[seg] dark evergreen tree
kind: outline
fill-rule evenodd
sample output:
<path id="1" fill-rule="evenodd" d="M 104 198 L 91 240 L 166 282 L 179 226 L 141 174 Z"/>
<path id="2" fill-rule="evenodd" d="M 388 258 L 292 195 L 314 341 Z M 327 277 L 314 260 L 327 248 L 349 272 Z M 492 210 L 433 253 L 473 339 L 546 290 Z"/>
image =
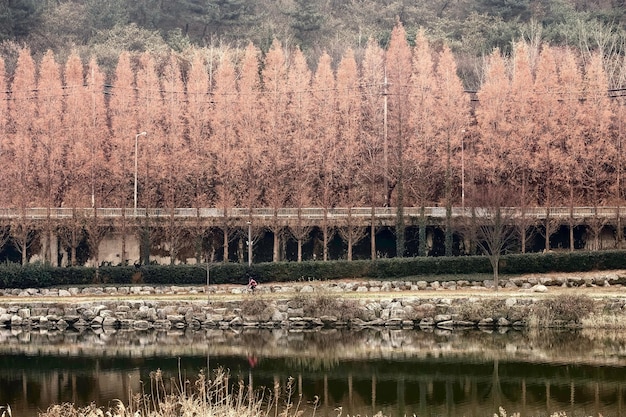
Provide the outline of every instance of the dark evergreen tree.
<path id="1" fill-rule="evenodd" d="M 20 39 L 25 38 L 38 23 L 43 9 L 42 2 L 34 0 L 5 0 L 0 3 L 0 40 L 13 39 Z"/>

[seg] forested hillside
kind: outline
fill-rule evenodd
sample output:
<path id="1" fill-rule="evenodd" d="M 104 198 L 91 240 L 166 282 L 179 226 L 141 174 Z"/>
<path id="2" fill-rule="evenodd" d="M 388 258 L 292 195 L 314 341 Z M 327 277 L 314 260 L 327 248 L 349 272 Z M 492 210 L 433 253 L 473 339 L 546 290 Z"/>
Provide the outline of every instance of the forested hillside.
<path id="1" fill-rule="evenodd" d="M 298 45 L 303 51 L 311 67 L 325 51 L 337 62 L 347 49 L 363 51 L 370 36 L 383 47 L 387 45 L 391 31 L 398 18 L 404 25 L 411 43 L 419 28 L 424 28 L 429 39 L 436 43 L 446 42 L 456 55 L 460 73 L 467 87 L 477 89 L 481 80 L 482 57 L 496 48 L 510 53 L 512 41 L 522 38 L 538 40 L 554 45 L 569 45 L 585 51 L 601 47 L 606 54 L 623 54 L 626 5 L 623 0 L 303 0 L 44 0 L 9 0 L 0 3 L 0 41 L 9 71 L 17 58 L 18 45 L 27 44 L 35 55 L 41 57 L 49 48 L 64 62 L 72 49 L 76 49 L 85 61 L 95 55 L 106 74 L 114 68 L 117 57 L 122 50 L 159 52 L 171 48 L 180 52 L 191 45 L 243 47 L 250 41 L 266 53 L 276 37 L 288 48 Z"/>

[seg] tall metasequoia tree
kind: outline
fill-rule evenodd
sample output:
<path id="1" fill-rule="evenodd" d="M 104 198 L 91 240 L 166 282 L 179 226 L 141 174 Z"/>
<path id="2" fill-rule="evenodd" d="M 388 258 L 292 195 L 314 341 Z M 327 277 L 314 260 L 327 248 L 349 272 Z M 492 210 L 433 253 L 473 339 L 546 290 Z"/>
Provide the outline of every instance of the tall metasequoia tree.
<path id="1" fill-rule="evenodd" d="M 90 183 L 92 191 L 92 207 L 107 207 L 116 203 L 115 190 L 118 184 L 112 184 L 110 180 L 113 175 L 114 168 L 111 167 L 112 151 L 111 136 L 108 121 L 104 90 L 105 78 L 98 65 L 95 57 L 91 57 L 87 67 L 86 82 L 86 101 L 89 105 L 88 120 L 86 125 L 89 151 L 89 167 Z"/>
<path id="2" fill-rule="evenodd" d="M 427 256 L 425 205 L 434 198 L 437 191 L 432 184 L 441 182 L 432 180 L 446 174 L 437 170 L 436 155 L 437 144 L 434 140 L 435 117 L 437 117 L 434 92 L 436 88 L 436 83 L 434 75 L 434 65 L 431 48 L 424 32 L 420 31 L 416 37 L 414 49 L 409 100 L 412 110 L 408 117 L 412 133 L 407 139 L 406 158 L 411 162 L 405 168 L 405 177 L 408 178 L 405 194 L 413 203 L 421 208 L 418 255 Z"/>
<path id="3" fill-rule="evenodd" d="M 508 148 L 506 159 L 505 181 L 508 189 L 516 191 L 512 195 L 519 196 L 519 200 L 514 204 L 522 208 L 522 215 L 516 220 L 516 224 L 521 243 L 521 250 L 525 253 L 526 245 L 534 220 L 526 216 L 526 207 L 531 204 L 537 204 L 549 207 L 552 201 L 548 192 L 543 199 L 537 200 L 538 190 L 530 185 L 540 183 L 539 174 L 533 168 L 537 162 L 535 152 L 537 152 L 537 139 L 536 126 L 538 122 L 533 115 L 533 110 L 535 102 L 535 95 L 531 87 L 534 83 L 531 66 L 531 52 L 527 43 L 521 41 L 516 44 L 513 56 L 512 71 L 509 94 L 507 98 L 510 102 L 508 143 L 503 144 Z M 547 216 L 545 223 L 547 233 L 546 242 L 549 249 L 549 237 L 552 233 L 554 222 Z"/>
<path id="4" fill-rule="evenodd" d="M 187 103 L 185 115 L 187 131 L 187 146 L 188 156 L 183 168 L 186 176 L 186 182 L 190 190 L 190 200 L 191 207 L 207 207 L 211 198 L 207 186 L 210 180 L 206 174 L 211 168 L 207 153 L 207 143 L 209 132 L 209 78 L 204 56 L 197 50 L 193 57 L 187 77 L 186 88 Z"/>
<path id="5" fill-rule="evenodd" d="M 411 78 L 411 50 L 406 37 L 406 31 L 399 21 L 392 31 L 388 49 L 385 56 L 386 83 L 388 98 L 386 109 L 388 113 L 387 122 L 387 135 L 384 146 L 388 149 L 388 163 L 386 175 L 389 183 L 388 199 L 391 203 L 391 188 L 396 191 L 394 203 L 396 210 L 396 257 L 403 257 L 405 252 L 405 230 L 404 217 L 405 195 L 404 189 L 405 181 L 405 173 L 407 140 L 412 134 L 409 121 L 411 110 L 409 104 L 408 88 Z"/>
<path id="6" fill-rule="evenodd" d="M 537 179 L 540 198 L 546 208 L 547 214 L 544 225 L 545 249 L 550 250 L 550 236 L 561 221 L 550 217 L 550 207 L 561 204 L 563 192 L 559 189 L 560 184 L 564 184 L 565 157 L 565 151 L 561 145 L 558 131 L 561 127 L 557 125 L 559 105 L 559 85 L 556 60 L 553 51 L 545 48 L 538 57 L 533 93 L 533 101 L 532 106 L 524 110 L 532 116 L 533 124 L 533 133 L 532 131 L 534 153 L 529 166 L 534 172 Z M 573 226 L 570 218 L 570 237 Z M 520 86 L 520 90 L 529 88 Z"/>
<path id="7" fill-rule="evenodd" d="M 139 61 L 139 66 L 136 73 L 137 97 L 137 117 L 139 132 L 147 132 L 146 136 L 139 138 L 138 151 L 139 162 L 138 197 L 138 207 L 149 208 L 163 206 L 163 178 L 164 172 L 157 162 L 163 159 L 165 137 L 162 121 L 164 112 L 159 75 L 157 71 L 157 64 L 152 54 L 146 52 L 141 55 Z"/>
<path id="8" fill-rule="evenodd" d="M 170 263 L 174 264 L 183 245 L 186 233 L 184 226 L 176 221 L 175 212 L 175 207 L 188 207 L 191 201 L 183 192 L 184 175 L 182 174 L 184 165 L 183 116 L 184 90 L 179 63 L 176 56 L 171 54 L 167 62 L 162 77 L 163 104 L 164 147 L 161 161 L 164 173 L 164 205 L 168 211 L 168 218 L 164 227 L 166 238 L 169 244 L 170 258 Z"/>
<path id="9" fill-rule="evenodd" d="M 10 150 L 9 143 L 9 133 L 7 129 L 8 115 L 8 107 L 9 97 L 6 76 L 4 59 L 0 57 L 0 137 L 4 138 L 0 143 L 0 166 L 4 167 L 1 171 L 6 174 L 8 165 L 15 162 L 7 158 Z M 3 181 L 0 185 L 0 204 L 4 207 L 11 207 L 11 189 L 7 181 Z M 10 222 L 0 224 L 0 250 L 2 250 L 10 239 Z"/>
<path id="10" fill-rule="evenodd" d="M 288 205 L 297 209 L 297 218 L 294 224 L 290 224 L 290 231 L 297 244 L 297 261 L 302 262 L 302 245 L 309 239 L 312 227 L 304 222 L 302 209 L 310 206 L 313 198 L 314 154 L 312 135 L 315 126 L 311 124 L 310 112 L 311 102 L 311 73 L 307 65 L 306 58 L 300 49 L 296 48 L 292 53 L 288 76 L 288 89 L 287 93 L 289 98 L 288 107 L 288 133 L 291 144 L 285 151 L 287 158 L 292 162 L 290 187 L 291 191 Z"/>
<path id="11" fill-rule="evenodd" d="M 615 185 L 613 193 L 616 209 L 616 244 L 618 248 L 622 248 L 624 243 L 624 232 L 623 217 L 621 213 L 624 206 L 623 199 L 623 171 L 622 152 L 624 141 L 624 97 L 614 99 L 613 113 L 616 148 L 615 175 Z"/>
<path id="12" fill-rule="evenodd" d="M 230 230 L 232 226 L 230 219 L 230 210 L 237 205 L 235 190 L 235 180 L 239 177 L 241 160 L 239 153 L 242 146 L 238 143 L 235 130 L 233 128 L 233 120 L 237 118 L 236 95 L 236 75 L 234 66 L 229 55 L 225 52 L 215 73 L 215 85 L 212 91 L 213 101 L 213 107 L 211 117 L 211 139 L 209 144 L 216 188 L 216 205 L 223 213 L 222 227 L 224 239 L 223 243 L 224 255 L 224 261 L 227 262 L 229 256 L 228 249 L 230 238 Z"/>
<path id="13" fill-rule="evenodd" d="M 204 55 L 198 49 L 193 55 L 187 74 L 186 87 L 186 105 L 184 109 L 185 131 L 184 163 L 179 175 L 183 178 L 185 193 L 188 197 L 189 206 L 196 209 L 197 217 L 195 227 L 189 228 L 196 250 L 196 259 L 200 262 L 203 257 L 203 241 L 209 230 L 201 223 L 200 208 L 210 206 L 211 197 L 209 171 L 211 167 L 208 156 L 209 116 L 210 100 L 209 95 L 209 76 Z M 207 252 L 204 257 L 207 262 L 214 255 Z"/>
<path id="14" fill-rule="evenodd" d="M 609 172 L 607 167 L 614 167 L 617 154 L 616 144 L 611 136 L 611 118 L 612 114 L 611 103 L 607 93 L 608 88 L 607 79 L 602 63 L 602 57 L 598 54 L 594 54 L 586 65 L 583 80 L 583 102 L 579 120 L 582 131 L 581 141 L 585 151 L 582 158 L 580 170 L 585 188 L 588 204 L 596 208 L 606 199 L 611 199 L 609 192 L 615 178 Z M 594 217 L 588 220 L 590 230 L 594 240 L 594 249 L 601 249 L 599 236 L 606 220 L 599 217 L 594 212 Z"/>
<path id="15" fill-rule="evenodd" d="M 274 218 L 270 227 L 274 237 L 273 250 L 273 258 L 275 262 L 280 260 L 280 243 L 284 229 L 282 225 L 278 223 L 277 210 L 286 204 L 288 194 L 290 161 L 285 158 L 284 150 L 290 145 L 285 130 L 285 123 L 287 100 L 286 92 L 287 84 L 287 64 L 284 51 L 280 43 L 276 39 L 265 57 L 265 65 L 262 71 L 263 93 L 260 105 L 262 105 L 264 125 L 260 133 L 263 138 L 261 159 L 264 170 L 263 174 L 265 202 L 274 211 Z"/>
<path id="16" fill-rule="evenodd" d="M 237 105 L 239 118 L 234 121 L 234 125 L 239 142 L 246 145 L 241 148 L 242 162 L 242 169 L 237 183 L 238 189 L 238 198 L 243 207 L 248 207 L 250 227 L 252 231 L 252 238 L 248 245 L 254 247 L 254 243 L 262 232 L 261 227 L 255 226 L 251 213 L 253 208 L 261 204 L 260 198 L 262 191 L 262 177 L 259 173 L 263 169 L 261 157 L 262 151 L 261 143 L 263 139 L 257 134 L 261 129 L 260 107 L 259 107 L 261 88 L 259 68 L 260 64 L 259 59 L 260 51 L 250 42 L 246 48 L 240 64 L 237 82 Z"/>
<path id="17" fill-rule="evenodd" d="M 359 243 L 366 235 L 366 228 L 353 223 L 352 208 L 362 206 L 366 198 L 368 190 L 360 187 L 359 180 L 356 174 L 361 168 L 359 162 L 355 156 L 359 154 L 359 141 L 361 104 L 359 94 L 359 81 L 357 64 L 352 50 L 348 50 L 341 59 L 337 71 L 337 108 L 338 144 L 339 182 L 341 186 L 339 193 L 339 203 L 342 207 L 346 207 L 350 210 L 344 225 L 339 228 L 339 232 L 342 238 L 347 245 L 347 260 L 353 260 L 353 246 Z"/>
<path id="18" fill-rule="evenodd" d="M 139 61 L 140 65 L 136 73 L 137 95 L 137 119 L 140 132 L 147 132 L 146 136 L 141 137 L 142 141 L 138 145 L 138 160 L 137 177 L 138 188 L 137 201 L 138 207 L 152 208 L 162 206 L 163 190 L 163 173 L 159 162 L 163 157 L 165 135 L 162 129 L 163 105 L 158 74 L 154 57 L 147 52 L 142 54 Z M 146 210 L 146 215 L 137 220 L 137 231 L 140 241 L 140 257 L 143 264 L 149 264 L 152 245 L 156 237 L 156 232 L 153 220 Z"/>
<path id="19" fill-rule="evenodd" d="M 455 165 L 458 178 L 462 176 L 460 164 L 464 130 L 468 125 L 469 99 L 457 74 L 457 68 L 451 51 L 448 46 L 444 46 L 439 56 L 436 72 L 436 83 L 432 93 L 435 97 L 435 111 L 438 118 L 431 120 L 435 126 L 435 142 L 439 144 L 438 149 L 438 159 L 445 160 L 445 188 L 446 210 L 446 255 L 452 255 L 452 226 L 451 222 L 452 194 L 453 160 L 458 161 Z M 445 148 L 445 152 L 440 152 Z"/>
<path id="20" fill-rule="evenodd" d="M 384 206 L 386 201 L 386 195 L 382 186 L 387 183 L 383 179 L 385 165 L 383 161 L 383 140 L 386 136 L 384 104 L 387 98 L 382 94 L 386 91 L 384 67 L 384 52 L 373 38 L 369 38 L 361 65 L 360 79 L 361 85 L 361 104 L 359 146 L 359 153 L 356 155 L 360 168 L 355 174 L 362 185 L 367 190 L 365 203 L 371 207 L 370 244 L 370 256 L 372 260 L 377 257 L 376 242 L 376 229 L 374 208 Z"/>
<path id="21" fill-rule="evenodd" d="M 47 216 L 44 240 L 44 258 L 46 262 L 52 262 L 52 250 L 53 226 L 50 212 L 52 207 L 60 207 L 63 202 L 64 194 L 67 184 L 59 183 L 61 176 L 66 135 L 62 130 L 63 100 L 63 88 L 59 69 L 52 52 L 48 51 L 44 56 L 40 65 L 37 86 L 36 117 L 34 125 L 33 147 L 37 166 L 37 181 L 43 194 L 40 197 L 39 201 L 45 205 L 47 212 Z"/>
<path id="22" fill-rule="evenodd" d="M 563 157 L 558 168 L 563 179 L 563 184 L 566 188 L 565 192 L 570 212 L 570 226 L 569 235 L 570 250 L 574 250 L 574 238 L 573 234 L 574 220 L 574 207 L 582 203 L 582 197 L 579 168 L 583 150 L 580 146 L 582 137 L 578 121 L 580 116 L 581 106 L 581 99 L 582 76 L 579 62 L 570 48 L 559 51 L 557 60 L 559 76 L 559 97 L 554 118 L 556 125 L 555 134 L 558 138 L 559 146 L 563 153 Z M 551 53 L 558 53 L 555 49 L 551 47 Z"/>
<path id="23" fill-rule="evenodd" d="M 11 87 L 11 100 L 9 109 L 12 126 L 12 133 L 8 151 L 13 162 L 8 165 L 9 171 L 7 177 L 8 181 L 13 187 L 12 195 L 14 204 L 19 208 L 20 214 L 11 227 L 13 240 L 17 249 L 21 254 L 21 261 L 24 266 L 28 260 L 28 249 L 32 241 L 34 226 L 30 220 L 26 218 L 25 209 L 37 204 L 36 197 L 33 192 L 37 184 L 34 177 L 35 165 L 33 159 L 33 146 L 34 124 L 36 117 L 35 93 L 36 87 L 35 75 L 36 71 L 34 61 L 31 56 L 30 50 L 25 48 L 20 51 Z"/>
<path id="24" fill-rule="evenodd" d="M 500 178 L 506 177 L 505 171 L 509 145 L 511 141 L 507 140 L 511 134 L 512 126 L 509 119 L 511 111 L 510 105 L 511 97 L 511 88 L 504 60 L 498 49 L 489 56 L 486 68 L 485 80 L 481 88 L 477 93 L 479 106 L 476 110 L 476 117 L 480 139 L 476 147 L 476 164 L 477 170 L 475 174 L 478 188 L 489 188 L 491 184 L 499 184 Z"/>
<path id="25" fill-rule="evenodd" d="M 137 123 L 137 92 L 135 86 L 135 79 L 129 53 L 123 51 L 119 57 L 111 90 L 109 104 L 110 121 L 112 130 L 112 164 L 115 168 L 111 182 L 118 184 L 115 191 L 117 203 L 120 207 L 132 207 L 133 203 L 134 145 L 135 135 L 139 133 Z"/>
<path id="26" fill-rule="evenodd" d="M 118 206 L 124 208 L 133 206 L 133 191 L 134 158 L 138 156 L 135 152 L 135 135 L 139 133 L 137 122 L 137 97 L 134 78 L 129 53 L 123 51 L 118 60 L 113 87 L 109 103 L 110 119 L 112 134 L 111 166 L 114 167 L 110 181 L 118 185 L 117 189 L 113 190 Z M 127 222 L 125 209 L 121 221 L 122 246 L 121 251 L 121 263 L 125 265 L 127 261 L 126 244 Z"/>
<path id="27" fill-rule="evenodd" d="M 9 114 L 9 109 L 8 105 L 10 97 L 9 89 L 7 84 L 5 64 L 4 58 L 0 57 L 0 137 L 4 138 L 0 142 L 0 166 L 3 167 L 1 172 L 6 173 L 9 164 L 11 160 L 7 159 L 9 147 L 9 143 L 10 131 L 8 130 Z M 5 207 L 9 207 L 11 204 L 11 188 L 7 181 L 2 181 L 0 184 L 0 204 Z"/>
<path id="28" fill-rule="evenodd" d="M 86 114 L 85 126 L 88 151 L 89 182 L 91 190 L 91 204 L 94 209 L 91 217 L 86 224 L 89 245 L 92 250 L 91 255 L 97 266 L 99 262 L 99 245 L 111 228 L 111 226 L 97 216 L 97 207 L 107 207 L 117 202 L 116 189 L 116 184 L 112 184 L 110 179 L 115 177 L 115 169 L 111 163 L 114 150 L 108 125 L 107 108 L 105 104 L 104 83 L 104 75 L 100 70 L 95 58 L 91 58 L 87 70 L 84 103 L 89 103 L 89 110 Z"/>
<path id="29" fill-rule="evenodd" d="M 93 188 L 89 188 L 91 178 L 88 167 L 91 163 L 88 142 L 92 135 L 88 128 L 90 117 L 90 108 L 84 104 L 89 102 L 90 97 L 83 78 L 83 66 L 79 56 L 74 51 L 67 60 L 64 70 L 63 129 L 65 133 L 66 143 L 62 150 L 63 156 L 63 169 L 58 172 L 62 185 L 68 189 L 65 193 L 64 204 L 72 208 L 73 214 L 71 218 L 64 221 L 62 225 L 57 225 L 57 233 L 62 244 L 65 248 L 69 248 L 70 256 L 70 263 L 73 267 L 77 264 L 76 251 L 83 229 L 81 219 L 76 218 L 76 207 L 87 207 L 90 202 L 94 206 L 93 196 L 95 192 Z M 91 190 L 92 202 L 88 199 Z"/>
<path id="30" fill-rule="evenodd" d="M 89 92 L 85 85 L 83 74 L 83 65 L 79 56 L 74 51 L 68 59 L 64 68 L 63 123 L 67 145 L 64 150 L 64 162 L 63 169 L 59 174 L 69 188 L 66 194 L 65 205 L 72 207 L 95 207 L 95 188 L 90 171 L 92 164 L 89 142 L 98 132 L 89 132 L 91 107 L 85 104 L 91 102 Z"/>
<path id="31" fill-rule="evenodd" d="M 331 66 L 331 57 L 324 53 L 320 59 L 312 80 L 312 106 L 311 113 L 312 117 L 317 123 L 313 140 L 317 145 L 315 151 L 315 164 L 318 170 L 318 183 L 316 187 L 317 205 L 323 209 L 323 218 L 321 226 L 322 235 L 323 260 L 328 260 L 328 245 L 337 229 L 329 223 L 328 211 L 337 204 L 337 185 L 339 170 L 339 163 L 338 156 L 340 151 L 337 137 L 336 100 L 335 91 L 336 81 Z"/>

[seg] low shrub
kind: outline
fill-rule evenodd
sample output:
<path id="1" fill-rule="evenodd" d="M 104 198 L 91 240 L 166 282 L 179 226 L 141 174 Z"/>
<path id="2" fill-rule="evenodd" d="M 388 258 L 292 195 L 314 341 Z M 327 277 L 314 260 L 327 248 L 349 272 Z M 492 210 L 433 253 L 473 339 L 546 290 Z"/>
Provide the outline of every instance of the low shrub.
<path id="1" fill-rule="evenodd" d="M 572 325 L 576 326 L 582 324 L 583 319 L 587 318 L 595 311 L 597 303 L 591 298 L 585 295 L 567 295 L 563 294 L 555 297 L 538 300 L 533 307 L 531 313 L 530 322 L 539 327 L 552 327 L 562 325 L 568 326 Z"/>
<path id="2" fill-rule="evenodd" d="M 353 319 L 358 316 L 359 310 L 357 303 L 352 300 L 347 300 L 329 294 L 321 293 L 311 297 L 304 297 L 304 302 L 303 309 L 306 316 L 315 317 L 332 316 L 340 320 L 348 320 Z"/>
<path id="3" fill-rule="evenodd" d="M 504 299 L 483 299 L 478 302 L 465 302 L 460 304 L 457 311 L 460 319 L 468 321 L 477 322 L 483 319 L 490 318 L 496 320 L 500 318 L 507 318 L 510 316 L 509 312 L 510 308 L 506 306 Z"/>
<path id="4" fill-rule="evenodd" d="M 267 321 L 271 318 L 272 310 L 270 304 L 265 300 L 259 297 L 251 296 L 249 297 L 244 297 L 240 304 L 241 314 L 245 317 L 254 317 L 262 321 Z"/>
<path id="5" fill-rule="evenodd" d="M 251 277 L 261 284 L 271 282 L 348 279 L 353 278 L 373 278 L 381 280 L 395 280 L 399 279 L 432 281 L 440 280 L 439 276 L 461 276 L 468 281 L 482 280 L 481 275 L 492 272 L 488 258 L 481 256 L 460 256 L 456 257 L 424 257 L 345 261 L 320 261 L 261 263 L 250 266 L 238 263 L 212 264 L 209 269 L 209 283 L 214 284 L 246 284 Z M 207 282 L 206 264 L 194 265 L 105 266 L 98 268 L 81 267 L 57 268 L 42 264 L 29 264 L 24 266 L 3 263 L 0 267 L 0 288 L 46 287 L 50 286 L 99 284 L 202 285 Z M 626 258 L 623 251 L 582 252 L 517 254 L 502 256 L 500 273 L 504 275 L 555 272 L 571 272 L 610 269 L 626 269 Z"/>

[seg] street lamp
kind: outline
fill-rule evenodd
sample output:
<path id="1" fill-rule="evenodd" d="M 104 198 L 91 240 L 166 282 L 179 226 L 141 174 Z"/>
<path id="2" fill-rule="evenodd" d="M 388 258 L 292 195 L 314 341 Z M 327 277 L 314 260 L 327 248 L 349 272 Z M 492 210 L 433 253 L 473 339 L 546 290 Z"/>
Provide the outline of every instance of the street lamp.
<path id="1" fill-rule="evenodd" d="M 138 175 L 138 136 L 146 136 L 147 132 L 144 131 L 135 135 L 135 144 L 134 167 L 134 215 L 137 216 L 137 205 L 138 185 L 137 177 Z"/>
<path id="2" fill-rule="evenodd" d="M 251 223 L 252 222 L 248 221 L 246 223 L 248 226 L 248 265 L 250 268 L 252 261 L 252 238 L 251 227 Z"/>

